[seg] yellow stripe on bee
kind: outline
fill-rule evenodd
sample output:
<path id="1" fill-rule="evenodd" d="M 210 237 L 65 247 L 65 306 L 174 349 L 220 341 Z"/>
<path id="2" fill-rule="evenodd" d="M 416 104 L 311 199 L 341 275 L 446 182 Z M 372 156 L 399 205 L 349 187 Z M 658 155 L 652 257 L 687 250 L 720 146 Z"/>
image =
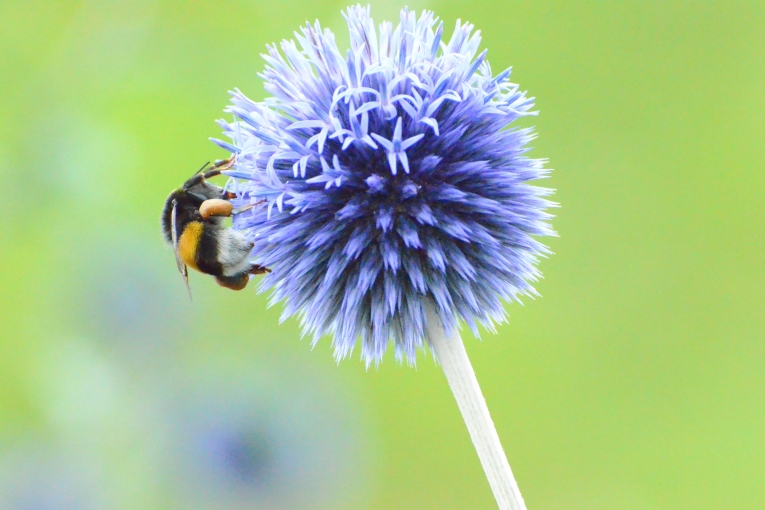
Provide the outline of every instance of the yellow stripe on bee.
<path id="1" fill-rule="evenodd" d="M 178 242 L 178 249 L 181 260 L 190 267 L 198 271 L 195 254 L 197 253 L 203 230 L 203 224 L 200 222 L 189 222 L 183 232 Z"/>

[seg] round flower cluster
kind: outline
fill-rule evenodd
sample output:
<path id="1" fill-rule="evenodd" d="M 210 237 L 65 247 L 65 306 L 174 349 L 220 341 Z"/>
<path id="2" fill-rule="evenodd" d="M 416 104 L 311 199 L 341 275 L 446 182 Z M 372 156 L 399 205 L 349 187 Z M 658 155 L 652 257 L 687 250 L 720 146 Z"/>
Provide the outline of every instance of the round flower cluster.
<path id="1" fill-rule="evenodd" d="M 272 289 L 274 302 L 285 300 L 283 319 L 296 314 L 314 340 L 331 333 L 337 359 L 348 356 L 359 339 L 363 360 L 379 362 L 391 340 L 398 358 L 414 360 L 425 339 L 426 307 L 433 306 L 448 334 L 462 320 L 476 332 L 478 323 L 492 329 L 494 322 L 506 319 L 502 302 L 535 292 L 530 283 L 540 276 L 535 264 L 549 250 L 533 237 L 554 234 L 548 224 L 551 190 L 528 184 L 547 175 L 542 161 L 524 157 L 533 130 L 506 127 L 520 117 L 532 114 L 533 101 L 508 81 L 510 69 L 493 76 L 484 52 L 478 53 L 480 33 L 459 22 L 449 41 L 442 39 L 443 27 L 430 11 L 417 15 L 404 8 L 398 26 L 382 22 L 377 33 L 368 9 L 356 6 L 344 12 L 350 31 L 350 48 L 343 57 L 330 31 L 306 24 L 293 40 L 268 48 L 266 69 L 261 75 L 270 98 L 256 103 L 237 90 L 227 111 L 236 116 L 233 122 L 219 121 L 230 142 L 213 141 L 236 156 L 228 188 L 237 192 L 237 207 L 265 199 L 269 203 L 237 216 L 233 224 L 255 242 L 252 259 L 274 270 L 262 280 L 262 290 Z"/>

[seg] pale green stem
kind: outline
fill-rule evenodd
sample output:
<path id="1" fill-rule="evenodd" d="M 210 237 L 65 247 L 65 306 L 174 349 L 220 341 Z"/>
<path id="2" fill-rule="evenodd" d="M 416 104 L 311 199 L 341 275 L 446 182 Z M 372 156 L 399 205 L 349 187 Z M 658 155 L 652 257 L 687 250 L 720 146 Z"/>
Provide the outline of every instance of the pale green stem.
<path id="1" fill-rule="evenodd" d="M 448 337 L 432 305 L 428 305 L 427 310 L 428 327 L 427 331 L 431 347 L 443 369 L 447 380 L 456 400 L 497 503 L 500 510 L 527 510 L 513 475 L 492 420 L 486 403 L 457 329 Z"/>

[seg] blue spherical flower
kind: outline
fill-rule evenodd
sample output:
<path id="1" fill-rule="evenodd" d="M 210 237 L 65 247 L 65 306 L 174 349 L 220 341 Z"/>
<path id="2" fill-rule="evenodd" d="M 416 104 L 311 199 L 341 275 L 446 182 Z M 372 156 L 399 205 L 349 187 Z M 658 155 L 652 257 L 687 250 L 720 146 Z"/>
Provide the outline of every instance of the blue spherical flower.
<path id="1" fill-rule="evenodd" d="M 450 41 L 442 40 L 443 26 L 431 12 L 416 13 L 403 9 L 398 27 L 384 21 L 377 32 L 368 8 L 356 6 L 344 12 L 350 31 L 350 48 L 343 57 L 330 31 L 306 24 L 293 40 L 269 47 L 263 79 L 271 97 L 256 103 L 235 90 L 229 111 L 237 120 L 219 122 L 232 143 L 213 140 L 237 156 L 229 188 L 237 193 L 236 206 L 267 199 L 267 203 L 235 218 L 234 225 L 255 242 L 252 259 L 274 269 L 262 281 L 262 289 L 273 289 L 273 301 L 286 300 L 283 318 L 298 314 L 305 331 L 315 338 L 331 333 L 337 358 L 348 357 L 359 338 L 366 363 L 380 360 L 390 340 L 395 344 L 397 358 L 414 359 L 425 338 L 426 306 L 431 302 L 448 333 L 463 319 L 475 332 L 479 323 L 491 329 L 506 318 L 502 302 L 535 292 L 530 283 L 538 277 L 537 258 L 549 251 L 532 236 L 553 235 L 548 223 L 549 189 L 532 186 L 527 182 L 547 176 L 542 161 L 525 157 L 532 129 L 505 129 L 519 117 L 532 114 L 533 101 L 508 81 L 510 69 L 493 76 L 484 52 L 478 53 L 481 34 L 459 20 Z"/>

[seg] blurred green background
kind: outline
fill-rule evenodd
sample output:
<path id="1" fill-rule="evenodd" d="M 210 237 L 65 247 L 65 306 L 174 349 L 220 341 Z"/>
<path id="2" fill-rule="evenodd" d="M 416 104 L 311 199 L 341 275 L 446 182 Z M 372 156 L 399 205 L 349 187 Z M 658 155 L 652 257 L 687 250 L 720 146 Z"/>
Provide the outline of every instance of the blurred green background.
<path id="1" fill-rule="evenodd" d="M 206 161 L 226 156 L 208 141 L 234 86 L 256 99 L 265 97 L 259 77 L 265 44 L 289 37 L 301 23 L 318 18 L 347 46 L 347 34 L 337 1 L 245 0 L 186 2 L 163 0 L 49 2 L 5 0 L 0 7 L 0 182 L 5 190 L 0 211 L 0 509 L 438 509 L 494 508 L 491 493 L 440 368 L 424 356 L 415 368 L 398 365 L 390 354 L 377 371 L 352 358 L 336 366 L 326 339 L 312 351 L 293 319 L 279 327 L 280 305 L 267 310 L 267 295 L 223 290 L 210 279 L 192 274 L 195 302 L 188 301 L 172 255 L 159 235 L 158 216 L 164 197 Z M 494 70 L 514 65 L 512 80 L 538 98 L 536 157 L 549 157 L 560 208 L 553 224 L 561 236 L 548 242 L 556 254 L 542 263 L 541 299 L 509 307 L 511 323 L 466 345 L 529 509 L 765 509 L 765 171 L 765 2 L 542 2 L 495 0 L 411 2 L 409 7 L 432 9 L 451 26 L 460 17 L 481 28 Z M 372 1 L 374 20 L 397 19 L 401 4 Z"/>

